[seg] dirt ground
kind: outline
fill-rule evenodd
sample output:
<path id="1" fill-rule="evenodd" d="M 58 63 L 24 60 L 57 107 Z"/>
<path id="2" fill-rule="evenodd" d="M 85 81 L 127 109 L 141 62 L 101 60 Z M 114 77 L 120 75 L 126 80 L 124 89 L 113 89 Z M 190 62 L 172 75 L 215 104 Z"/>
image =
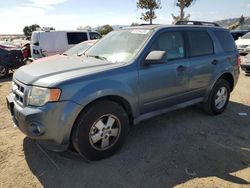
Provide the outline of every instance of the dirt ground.
<path id="1" fill-rule="evenodd" d="M 130 133 L 124 146 L 117 154 L 107 159 L 101 161 L 89 163 L 83 160 L 76 154 L 70 152 L 56 153 L 46 150 L 40 147 L 37 142 L 26 137 L 16 128 L 14 128 L 9 114 L 6 107 L 5 96 L 9 93 L 11 82 L 11 78 L 0 81 L 0 188 L 13 187 L 81 187 L 135 188 L 138 187 L 143 188 L 152 187 L 156 188 L 179 187 L 250 187 L 250 77 L 241 73 L 239 81 L 235 89 L 232 94 L 230 103 L 225 113 L 215 117 L 207 115 L 196 106 L 172 112 L 156 118 L 151 119 L 131 128 Z M 247 115 L 239 115 L 239 113 L 247 113 Z"/>

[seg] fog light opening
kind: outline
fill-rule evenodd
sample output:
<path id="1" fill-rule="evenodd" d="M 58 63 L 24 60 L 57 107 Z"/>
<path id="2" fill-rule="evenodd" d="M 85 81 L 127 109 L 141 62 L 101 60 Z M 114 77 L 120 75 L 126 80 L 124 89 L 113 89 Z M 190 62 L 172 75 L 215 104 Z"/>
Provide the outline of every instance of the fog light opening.
<path id="1" fill-rule="evenodd" d="M 41 125 L 40 125 L 36 123 L 31 123 L 30 125 L 30 129 L 32 133 L 32 134 L 36 135 L 40 135 L 44 133 L 43 129 L 42 129 Z"/>

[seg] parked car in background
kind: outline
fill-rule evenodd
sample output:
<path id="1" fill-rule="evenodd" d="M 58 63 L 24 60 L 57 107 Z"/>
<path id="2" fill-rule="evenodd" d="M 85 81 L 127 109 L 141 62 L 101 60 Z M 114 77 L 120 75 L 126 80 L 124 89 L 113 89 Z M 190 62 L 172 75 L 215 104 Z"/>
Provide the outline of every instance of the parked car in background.
<path id="1" fill-rule="evenodd" d="M 120 30 L 111 32 L 80 56 L 71 55 L 67 56 L 62 55 L 58 58 L 49 59 L 22 67 L 16 71 L 13 77 L 13 85 L 12 92 L 7 97 L 7 104 L 15 124 L 25 134 L 34 139 L 38 139 L 47 146 L 51 143 L 55 150 L 65 150 L 71 144 L 80 155 L 90 160 L 97 160 L 105 158 L 115 153 L 123 144 L 130 126 L 144 120 L 166 112 L 200 103 L 209 115 L 217 115 L 223 113 L 227 106 L 230 96 L 238 80 L 240 64 L 240 57 L 231 34 L 225 29 L 211 23 L 194 22 L 185 26 L 182 21 L 182 25 L 149 25 L 125 28 Z"/>
<path id="2" fill-rule="evenodd" d="M 30 45 L 30 43 L 27 43 L 23 45 L 21 49 L 23 55 L 24 61 L 27 61 L 30 57 L 31 59 Z"/>
<path id="3" fill-rule="evenodd" d="M 237 30 L 235 31 L 231 31 L 232 37 L 233 35 L 234 40 L 238 40 L 239 38 L 243 36 L 247 33 L 250 32 L 250 30 Z"/>
<path id="4" fill-rule="evenodd" d="M 78 44 L 71 48 L 62 54 L 67 55 L 82 55 L 82 53 L 83 53 L 97 42 L 99 40 L 87 40 L 89 41 L 85 41 Z"/>
<path id="5" fill-rule="evenodd" d="M 250 74 L 250 52 L 249 54 L 245 56 L 244 60 L 241 64 L 241 68 L 246 74 Z"/>
<path id="6" fill-rule="evenodd" d="M 0 46 L 0 48 L 5 49 L 16 49 L 17 47 L 13 45 L 1 43 Z"/>
<path id="7" fill-rule="evenodd" d="M 79 43 L 88 40 L 99 39 L 102 37 L 101 36 L 98 32 L 85 30 L 73 31 L 57 31 L 51 30 L 53 31 L 36 31 L 32 33 L 31 40 L 31 56 L 33 59 L 37 59 L 43 57 L 49 56 L 62 53 L 64 52 L 75 45 Z"/>
<path id="8" fill-rule="evenodd" d="M 250 52 L 250 32 L 249 32 L 246 34 L 242 37 L 241 37 L 237 40 L 235 42 L 237 46 L 237 48 L 239 52 L 239 53 L 244 54 L 246 54 Z"/>
<path id="9" fill-rule="evenodd" d="M 25 64 L 23 60 L 24 59 L 23 54 L 21 50 L 22 49 L 6 48 L 0 48 L 0 78 L 4 77 L 8 75 L 10 69 L 11 70 L 16 69 L 24 65 Z"/>

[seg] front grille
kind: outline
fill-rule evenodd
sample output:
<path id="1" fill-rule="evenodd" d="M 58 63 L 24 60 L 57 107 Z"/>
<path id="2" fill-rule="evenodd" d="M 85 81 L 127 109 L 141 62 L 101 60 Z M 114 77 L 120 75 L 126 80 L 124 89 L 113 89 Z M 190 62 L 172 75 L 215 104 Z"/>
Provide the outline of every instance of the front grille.
<path id="1" fill-rule="evenodd" d="M 21 105 L 25 104 L 24 103 L 25 93 L 25 87 L 22 85 L 14 81 L 13 80 L 12 91 L 14 95 L 14 98 L 16 101 L 17 102 Z"/>

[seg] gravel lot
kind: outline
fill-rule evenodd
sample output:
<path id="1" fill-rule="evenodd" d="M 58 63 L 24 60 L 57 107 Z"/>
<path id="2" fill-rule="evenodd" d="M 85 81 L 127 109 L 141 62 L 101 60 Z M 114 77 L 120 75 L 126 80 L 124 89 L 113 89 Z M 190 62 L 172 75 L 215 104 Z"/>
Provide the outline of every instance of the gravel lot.
<path id="1" fill-rule="evenodd" d="M 101 161 L 88 163 L 80 158 L 77 154 L 69 152 L 59 153 L 55 153 L 41 148 L 35 141 L 25 137 L 18 129 L 14 128 L 9 114 L 6 108 L 5 96 L 7 95 L 10 89 L 10 78 L 0 80 L 0 187 L 90 187 L 127 188 L 144 187 L 142 188 L 152 187 L 156 188 L 177 187 L 250 187 L 250 77 L 241 73 L 240 79 L 236 88 L 232 94 L 230 103 L 225 113 L 215 117 L 207 115 L 196 106 L 172 112 L 167 114 L 144 122 L 136 126 L 132 127 L 126 143 L 122 149 L 114 156 Z M 242 116 L 237 113 L 247 113 L 247 116 Z"/>

